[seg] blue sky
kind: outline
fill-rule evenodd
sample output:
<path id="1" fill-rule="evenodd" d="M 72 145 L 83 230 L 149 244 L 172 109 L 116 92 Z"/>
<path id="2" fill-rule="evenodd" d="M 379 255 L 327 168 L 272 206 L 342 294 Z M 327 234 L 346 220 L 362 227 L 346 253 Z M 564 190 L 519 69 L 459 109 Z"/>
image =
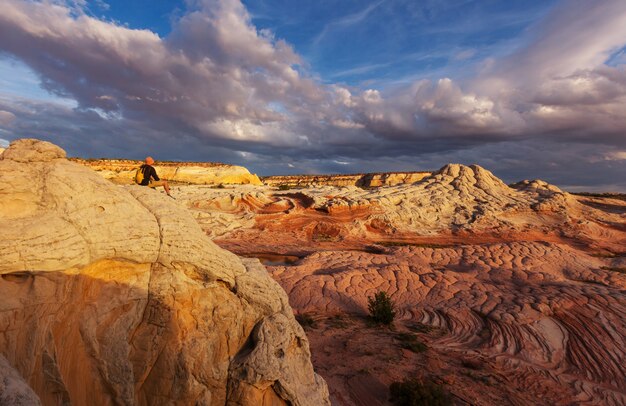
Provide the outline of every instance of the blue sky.
<path id="1" fill-rule="evenodd" d="M 412 0 L 341 1 L 245 0 L 244 4 L 257 28 L 270 30 L 276 38 L 286 39 L 324 83 L 342 82 L 351 85 L 383 86 L 417 78 L 435 78 L 445 74 L 460 77 L 471 72 L 464 72 L 472 63 L 491 56 L 503 54 L 518 45 L 524 31 L 548 12 L 557 3 L 553 0 L 498 1 L 444 0 L 419 2 Z M 148 29 L 165 38 L 170 32 L 174 21 L 188 8 L 184 1 L 112 1 L 90 3 L 88 11 L 91 15 L 111 20 L 130 27 Z"/>
<path id="2" fill-rule="evenodd" d="M 505 53 L 511 42 L 516 42 L 524 30 L 550 9 L 555 1 L 429 1 L 425 2 L 407 1 L 337 1 L 303 2 L 265 0 L 245 2 L 257 26 L 271 30 L 280 38 L 286 38 L 321 77 L 324 82 L 341 82 L 351 85 L 383 86 L 389 83 L 418 78 L 431 78 L 446 75 L 463 76 L 470 63 L 498 53 Z"/>
<path id="3" fill-rule="evenodd" d="M 181 160 L 220 160 L 243 165 L 260 174 L 410 170 L 431 170 L 450 162 L 479 163 L 508 181 L 538 177 L 571 189 L 626 190 L 626 51 L 626 2 L 619 0 L 472 1 L 468 0 L 378 0 L 374 1 L 200 0 L 177 1 L 59 0 L 52 2 L 5 0 L 0 18 L 0 144 L 27 135 L 54 141 L 76 156 L 141 158 L 147 146 L 157 158 Z"/>

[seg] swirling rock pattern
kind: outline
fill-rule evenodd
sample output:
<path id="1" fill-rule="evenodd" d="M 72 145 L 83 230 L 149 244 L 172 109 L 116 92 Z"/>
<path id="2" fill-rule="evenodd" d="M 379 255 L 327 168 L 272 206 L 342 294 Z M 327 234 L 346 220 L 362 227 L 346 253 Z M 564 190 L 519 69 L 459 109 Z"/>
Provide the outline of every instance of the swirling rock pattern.
<path id="1" fill-rule="evenodd" d="M 293 308 L 302 313 L 348 313 L 367 314 L 367 298 L 381 290 L 389 293 L 398 307 L 400 319 L 445 329 L 447 333 L 430 344 L 442 351 L 448 349 L 479 353 L 489 359 L 515 383 L 520 391 L 529 390 L 536 399 L 551 398 L 561 403 L 572 401 L 618 405 L 626 402 L 625 352 L 626 332 L 626 275 L 603 268 L 604 260 L 583 254 L 566 246 L 542 243 L 511 243 L 449 248 L 402 247 L 390 249 L 384 255 L 352 251 L 320 252 L 307 257 L 294 266 L 272 266 L 272 274 L 287 291 Z M 550 380 L 567 389 L 560 399 L 553 398 Z"/>
<path id="2" fill-rule="evenodd" d="M 354 187 L 317 187 L 280 191 L 264 188 L 238 187 L 229 189 L 187 188 L 178 192 L 204 230 L 220 244 L 241 254 L 278 253 L 302 257 L 294 266 L 270 265 L 271 274 L 288 291 L 291 304 L 297 312 L 331 320 L 311 335 L 316 365 L 330 382 L 333 401 L 341 405 L 386 403 L 386 393 L 371 392 L 376 388 L 390 384 L 387 375 L 415 374 L 416 365 L 434 374 L 445 369 L 454 395 L 473 404 L 625 404 L 625 365 L 626 203 L 618 199 L 574 196 L 540 180 L 525 180 L 510 187 L 482 167 L 451 164 L 414 184 L 366 190 Z M 368 298 L 381 289 L 389 293 L 399 307 L 398 329 L 417 323 L 444 333 L 425 337 L 431 349 L 426 361 L 391 352 L 380 345 L 359 352 L 350 348 L 376 340 L 394 345 L 397 340 L 377 333 L 366 333 L 367 327 L 354 322 L 339 334 L 333 326 L 332 315 L 366 315 Z M 463 360 L 479 358 L 491 375 L 482 374 L 481 380 L 469 386 Z M 354 368 L 371 371 L 362 374 L 337 365 L 337 359 Z M 386 359 L 394 359 L 393 374 Z M 342 346 L 333 342 L 345 337 Z"/>

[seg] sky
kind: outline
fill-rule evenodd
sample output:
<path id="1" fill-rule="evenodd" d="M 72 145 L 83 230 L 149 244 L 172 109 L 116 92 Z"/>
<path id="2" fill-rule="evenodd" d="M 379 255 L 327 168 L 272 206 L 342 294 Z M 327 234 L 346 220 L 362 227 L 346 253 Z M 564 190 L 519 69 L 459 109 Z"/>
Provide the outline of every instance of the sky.
<path id="1" fill-rule="evenodd" d="M 52 141 L 66 150 L 70 156 L 143 159 L 147 154 L 161 160 L 219 161 L 243 166 L 260 175 L 304 173 L 346 173 L 435 170 L 448 163 L 479 164 L 508 182 L 539 178 L 571 191 L 626 191 L 626 0 L 423 0 L 185 0 L 181 1 L 115 0 L 0 0 L 0 148 L 17 138 L 32 137 Z"/>

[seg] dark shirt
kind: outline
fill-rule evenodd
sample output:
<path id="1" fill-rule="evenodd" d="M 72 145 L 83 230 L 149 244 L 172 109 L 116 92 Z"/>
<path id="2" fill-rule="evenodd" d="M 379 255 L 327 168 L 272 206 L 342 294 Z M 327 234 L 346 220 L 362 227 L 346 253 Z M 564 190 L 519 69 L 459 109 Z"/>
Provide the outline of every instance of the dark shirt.
<path id="1" fill-rule="evenodd" d="M 149 185 L 150 180 L 153 179 L 157 181 L 161 180 L 160 179 L 157 174 L 155 169 L 151 165 L 143 164 L 140 168 L 144 175 L 141 185 L 145 186 Z"/>

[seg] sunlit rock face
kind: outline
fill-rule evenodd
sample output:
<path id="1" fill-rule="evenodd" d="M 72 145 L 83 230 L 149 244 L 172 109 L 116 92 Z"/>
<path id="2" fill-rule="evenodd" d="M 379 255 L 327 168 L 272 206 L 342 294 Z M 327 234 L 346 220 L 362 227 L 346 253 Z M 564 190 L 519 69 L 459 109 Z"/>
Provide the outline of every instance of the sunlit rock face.
<path id="1" fill-rule="evenodd" d="M 619 405 L 626 403 L 624 374 L 626 331 L 626 202 L 618 199 L 571 195 L 540 180 L 523 181 L 509 187 L 483 167 L 449 164 L 416 183 L 364 190 L 354 186 L 297 188 L 283 191 L 268 187 L 236 187 L 220 189 L 193 186 L 178 191 L 180 198 L 189 208 L 206 233 L 215 236 L 218 244 L 246 255 L 275 254 L 267 269 L 288 293 L 293 309 L 317 319 L 319 326 L 309 331 L 316 368 L 328 381 L 333 402 L 340 405 L 386 402 L 391 382 L 419 375 L 446 384 L 456 397 L 472 404 L 596 404 Z M 380 290 L 388 293 L 398 306 L 397 330 L 407 333 L 416 331 L 429 350 L 418 355 L 404 349 L 394 335 L 359 321 L 368 314 L 367 299 Z M 300 257 L 281 264 L 278 254 Z"/>
<path id="2" fill-rule="evenodd" d="M 47 142 L 25 139 L 16 141 L 0 156 L 0 345 L 0 368 L 5 384 L 19 400 L 39 398 L 42 404 L 117 404 L 280 405 L 329 405 L 326 383 L 312 370 L 308 339 L 294 318 L 284 291 L 269 276 L 257 260 L 241 259 L 211 243 L 187 211 L 164 195 L 147 187 L 114 185 L 86 167 L 67 161 L 63 150 Z"/>
<path id="3" fill-rule="evenodd" d="M 159 162 L 154 166 L 160 178 L 179 183 L 205 185 L 241 184 L 262 185 L 257 175 L 250 173 L 245 167 L 217 163 L 187 162 Z M 144 162 L 138 161 L 109 159 L 87 160 L 73 158 L 72 161 L 91 168 L 105 178 L 119 184 L 133 184 L 136 170 Z"/>
<path id="4" fill-rule="evenodd" d="M 300 187 L 323 186 L 356 186 L 364 188 L 396 185 L 401 184 L 409 184 L 414 183 L 430 175 L 430 172 L 395 172 L 391 173 L 378 173 L 356 174 L 334 175 L 295 175 L 273 176 L 262 177 L 262 180 L 265 185 L 279 187 Z"/>
<path id="5" fill-rule="evenodd" d="M 438 239 L 442 243 L 465 240 L 471 236 L 473 242 L 491 242 L 517 240 L 536 240 L 558 242 L 577 240 L 596 249 L 620 250 L 626 242 L 623 231 L 618 225 L 624 221 L 620 212 L 599 210 L 585 199 L 575 197 L 541 181 L 533 181 L 510 188 L 490 172 L 481 167 L 451 164 L 414 184 L 382 187 L 365 190 L 354 186 L 297 188 L 283 191 L 271 188 L 235 186 L 224 189 L 193 186 L 177 190 L 177 197 L 190 208 L 194 216 L 208 234 L 234 246 L 242 246 L 249 242 L 262 251 L 280 250 L 285 253 L 299 251 L 311 251 L 311 245 L 326 245 L 326 249 L 383 241 L 398 241 L 420 239 Z M 268 247 L 259 246 L 267 241 Z M 281 241 L 278 246 L 271 241 Z"/>

